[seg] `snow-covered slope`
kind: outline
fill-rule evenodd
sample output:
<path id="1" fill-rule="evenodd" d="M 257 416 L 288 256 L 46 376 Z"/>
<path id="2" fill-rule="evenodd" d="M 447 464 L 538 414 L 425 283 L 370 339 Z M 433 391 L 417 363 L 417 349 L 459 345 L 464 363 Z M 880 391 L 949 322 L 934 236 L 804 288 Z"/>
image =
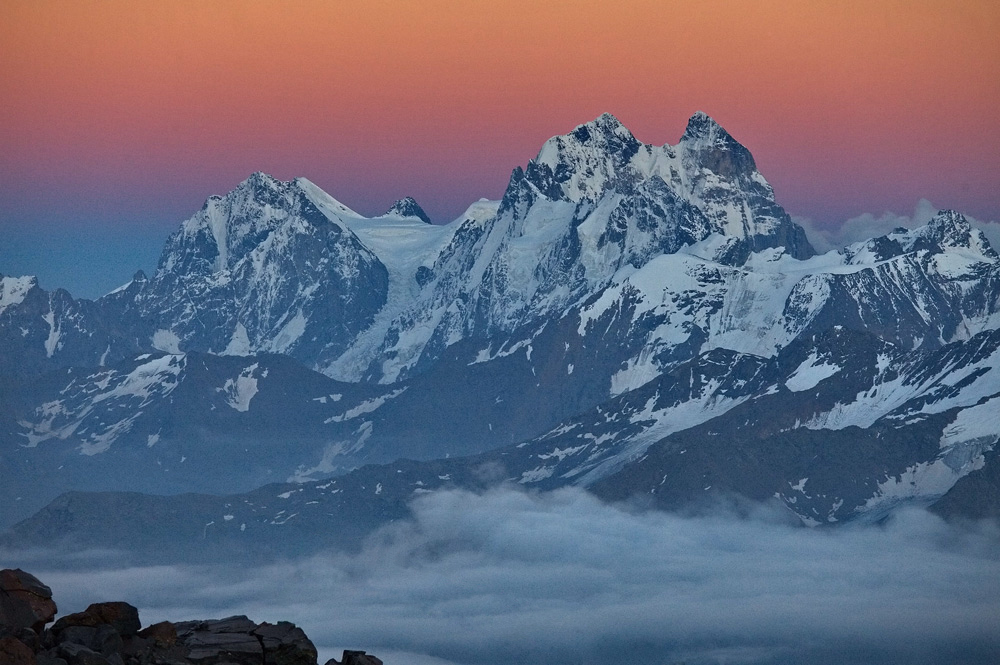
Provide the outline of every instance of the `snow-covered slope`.
<path id="1" fill-rule="evenodd" d="M 801 340 L 769 359 L 715 349 L 646 385 L 568 421 L 544 436 L 474 456 L 365 466 L 343 476 L 305 483 L 269 485 L 247 493 L 218 496 L 145 497 L 112 493 L 67 493 L 6 535 L 5 545 L 49 545 L 64 538 L 77 547 L 115 547 L 125 538 L 134 554 L 155 561 L 204 558 L 206 549 L 236 557 L 284 556 L 355 546 L 374 529 L 409 515 L 408 502 L 421 495 L 457 487 L 477 491 L 503 483 L 540 491 L 581 484 L 606 500 L 663 508 L 696 510 L 746 498 L 780 504 L 811 526 L 861 519 L 876 520 L 901 504 L 929 504 L 995 459 L 1000 427 L 995 367 L 1000 332 L 990 332 L 934 350 L 906 353 L 863 333 L 835 329 L 820 337 Z M 816 417 L 834 409 L 855 411 L 865 424 L 818 429 Z M 900 396 L 872 410 L 869 397 L 888 387 Z M 166 528 L 153 533 L 145 526 L 151 518 Z"/>
<path id="2" fill-rule="evenodd" d="M 190 350 L 239 355 L 264 352 L 287 354 L 311 365 L 339 356 L 370 323 L 386 301 L 389 286 L 386 268 L 348 227 L 344 220 L 359 216 L 302 178 L 285 184 L 258 172 L 225 197 L 211 197 L 196 215 L 184 223 L 168 241 L 155 274 L 136 298 L 135 314 L 146 323 L 152 345 L 160 351 L 174 352 Z"/>
<path id="3" fill-rule="evenodd" d="M 54 319 L 35 353 L 50 357 L 75 334 L 91 355 L 108 353 L 118 361 L 142 351 L 197 351 L 227 354 L 284 353 L 338 380 L 394 382 L 430 369 L 459 341 L 470 340 L 487 354 L 492 345 L 526 343 L 547 322 L 579 309 L 588 321 L 601 310 L 634 301 L 637 316 L 656 316 L 669 309 L 677 311 L 652 333 L 641 357 L 627 358 L 630 372 L 648 378 L 664 368 L 662 350 L 677 344 L 769 355 L 812 325 L 816 330 L 835 325 L 871 329 L 899 344 L 937 345 L 993 327 L 997 305 L 994 290 L 996 254 L 960 214 L 943 213 L 922 230 L 895 233 L 819 258 L 779 205 L 748 151 L 707 115 L 694 114 L 677 146 L 644 145 L 608 113 L 546 143 L 525 169 L 515 169 L 502 202 L 480 201 L 448 226 L 424 224 L 416 201 L 403 198 L 384 216 L 366 220 L 304 179 L 283 183 L 258 172 L 225 197 L 213 197 L 169 239 L 154 277 L 143 276 L 97 302 L 91 318 L 66 326 Z M 4 297 L 16 311 L 29 287 L 10 279 Z M 99 348 L 90 327 L 121 331 Z M 1 327 L 10 338 L 18 331 L 12 324 Z"/>
<path id="4" fill-rule="evenodd" d="M 807 257 L 813 253 L 803 233 L 774 201 L 772 189 L 756 170 L 750 153 L 703 113 L 693 117 L 678 147 L 642 145 L 615 117 L 606 114 L 566 135 L 550 139 L 525 169 L 516 168 L 499 207 L 475 206 L 452 226 L 451 239 L 423 273 L 421 293 L 395 318 L 380 349 L 360 349 L 353 355 L 372 359 L 362 377 L 390 382 L 430 366 L 450 346 L 463 339 L 491 340 L 512 335 L 519 329 L 538 329 L 545 321 L 601 292 L 618 276 L 708 237 L 716 237 L 714 260 L 737 265 L 754 249 L 780 247 L 794 257 Z"/>
<path id="5" fill-rule="evenodd" d="M 0 275 L 0 389 L 5 381 L 19 381 L 24 378 L 52 368 L 79 365 L 97 366 L 118 361 L 142 348 L 104 314 L 99 304 L 86 300 L 75 300 L 66 290 L 44 291 L 33 277 L 9 277 Z"/>
<path id="6" fill-rule="evenodd" d="M 515 169 L 502 202 L 475 202 L 461 218 L 443 227 L 425 224 L 426 216 L 413 199 L 402 199 L 381 217 L 365 219 L 304 179 L 284 183 L 257 172 L 224 197 L 214 196 L 168 240 L 155 274 L 148 280 L 143 276 L 97 303 L 102 320 L 109 320 L 132 344 L 110 344 L 118 360 L 143 350 L 178 352 L 190 350 L 225 354 L 284 353 L 336 379 L 393 382 L 429 369 L 453 344 L 466 339 L 491 340 L 516 334 L 517 329 L 538 329 L 541 324 L 603 291 L 625 272 L 641 268 L 654 259 L 711 237 L 712 260 L 739 266 L 752 251 L 772 246 L 800 259 L 813 254 L 803 234 L 778 205 L 748 151 L 706 115 L 693 116 L 678 146 L 642 144 L 609 113 L 547 142 L 525 169 Z"/>
<path id="7" fill-rule="evenodd" d="M 354 212 L 303 178 L 284 183 L 257 172 L 224 197 L 213 197 L 169 239 L 156 270 L 93 302 L 41 290 L 32 278 L 0 278 L 0 444 L 8 493 L 34 487 L 34 473 L 50 474 L 34 499 L 71 488 L 242 491 L 252 482 L 321 479 L 364 464 L 485 454 L 507 471 L 503 478 L 541 489 L 579 483 L 612 498 L 644 487 L 658 505 L 679 505 L 707 485 L 761 498 L 777 497 L 808 521 L 877 512 L 901 497 L 928 501 L 985 460 L 991 446 L 989 406 L 1000 392 L 996 367 L 1000 324 L 1000 257 L 960 213 L 945 210 L 920 229 L 902 230 L 818 256 L 778 204 L 749 151 L 709 117 L 698 112 L 676 146 L 644 145 L 610 114 L 547 141 L 534 159 L 514 171 L 501 201 L 478 201 L 450 225 L 431 225 L 414 199 L 403 199 L 375 219 Z M 827 441 L 851 442 L 817 494 L 821 473 L 794 457 Z M 726 449 L 754 458 L 754 465 L 728 465 Z M 152 470 L 172 449 L 172 473 Z M 715 473 L 726 482 L 702 483 L 697 474 Z"/>
<path id="8" fill-rule="evenodd" d="M 189 352 L 185 354 L 143 354 L 105 367 L 61 369 L 20 383 L 16 394 L 6 396 L 0 418 L 0 506 L 0 523 L 29 514 L 67 489 L 225 492 L 244 491 L 265 483 L 305 476 L 336 449 L 346 455 L 363 444 L 375 412 L 399 392 L 382 387 L 338 383 L 282 355 L 226 356 Z M 343 471 L 337 464 L 357 465 L 359 457 L 349 457 L 342 463 L 338 458 L 317 471 Z"/>
<path id="9" fill-rule="evenodd" d="M 649 382 L 518 447 L 535 461 L 526 463 L 520 483 L 546 488 L 568 483 L 592 486 L 608 498 L 622 499 L 638 494 L 665 507 L 697 502 L 708 491 L 739 494 L 763 500 L 777 495 L 806 520 L 836 521 L 881 511 L 901 497 L 930 503 L 948 491 L 959 479 L 985 463 L 984 455 L 996 446 L 1000 433 L 992 413 L 1000 388 L 1000 331 L 991 331 L 935 349 L 913 352 L 882 341 L 870 334 L 835 328 L 821 335 L 802 337 L 771 358 L 714 349 Z M 809 498 L 786 491 L 804 477 L 814 478 Z M 826 445 L 819 458 L 814 448 Z"/>

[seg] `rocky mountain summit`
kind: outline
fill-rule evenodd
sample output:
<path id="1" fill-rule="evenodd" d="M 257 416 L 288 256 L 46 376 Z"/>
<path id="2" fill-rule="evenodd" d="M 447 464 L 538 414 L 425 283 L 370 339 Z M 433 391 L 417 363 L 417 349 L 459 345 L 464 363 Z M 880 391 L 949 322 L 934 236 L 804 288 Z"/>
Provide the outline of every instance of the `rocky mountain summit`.
<path id="1" fill-rule="evenodd" d="M 432 223 L 430 219 L 422 208 L 413 197 L 408 196 L 404 198 L 396 201 L 382 217 L 414 217 L 428 224 Z"/>
<path id="2" fill-rule="evenodd" d="M 213 196 L 168 239 L 153 277 L 137 274 L 133 281 L 92 304 L 54 302 L 31 318 L 50 322 L 43 345 L 30 345 L 35 362 L 48 367 L 111 362 L 139 351 L 199 351 L 223 354 L 284 353 L 338 380 L 395 382 L 438 361 L 443 349 L 466 337 L 497 338 L 591 296 L 625 266 L 639 268 L 653 258 L 719 233 L 725 239 L 713 253 L 727 264 L 740 265 L 752 251 L 779 246 L 798 259 L 814 254 L 803 233 L 779 206 L 749 152 L 705 114 L 695 114 L 677 147 L 641 144 L 614 116 L 606 114 L 568 134 L 550 139 L 525 169 L 515 168 L 501 202 L 476 202 L 459 219 L 443 227 L 426 224 L 426 216 L 413 198 L 400 199 L 385 216 L 367 220 L 302 177 L 286 183 L 256 172 L 226 196 Z M 43 295 L 27 281 L 6 283 L 8 316 Z M 83 338 L 92 347 L 81 357 Z M 13 322 L 3 329 L 19 333 Z"/>
<path id="3" fill-rule="evenodd" d="M 31 277 L 0 277 L 0 527 L 24 521 L 5 536 L 7 544 L 43 544 L 55 534 L 106 547 L 125 531 L 154 551 L 167 545 L 104 507 L 144 505 L 177 519 L 177 529 L 234 550 L 279 547 L 290 530 L 309 542 L 319 523 L 344 527 L 354 538 L 406 513 L 406 502 L 423 492 L 506 483 L 538 490 L 580 485 L 604 497 L 674 510 L 723 492 L 780 503 L 807 525 L 879 518 L 898 505 L 935 503 L 968 475 L 988 484 L 1000 431 L 994 409 L 1000 395 L 1000 258 L 979 230 L 957 211 L 941 211 L 925 226 L 891 233 L 819 255 L 779 204 L 749 150 L 710 117 L 696 113 L 676 145 L 644 145 L 610 113 L 546 141 L 534 158 L 514 170 L 501 201 L 478 201 L 449 225 L 428 224 L 415 200 L 403 198 L 384 215 L 366 219 L 301 177 L 286 183 L 257 172 L 226 195 L 211 197 L 167 242 L 156 270 L 93 302 L 42 290 Z M 122 491 L 164 495 L 126 501 Z"/>
<path id="4" fill-rule="evenodd" d="M 56 616 L 57 608 L 50 588 L 29 573 L 19 569 L 0 570 L 0 665 L 317 665 L 317 650 L 302 630 L 289 622 L 257 624 L 243 615 L 213 620 L 156 623 L 142 628 L 137 608 L 124 602 L 104 602 L 91 604 L 84 611 L 62 616 L 50 627 L 46 627 Z M 346 650 L 341 661 L 330 659 L 325 665 L 383 665 L 381 660 L 362 651 Z"/>

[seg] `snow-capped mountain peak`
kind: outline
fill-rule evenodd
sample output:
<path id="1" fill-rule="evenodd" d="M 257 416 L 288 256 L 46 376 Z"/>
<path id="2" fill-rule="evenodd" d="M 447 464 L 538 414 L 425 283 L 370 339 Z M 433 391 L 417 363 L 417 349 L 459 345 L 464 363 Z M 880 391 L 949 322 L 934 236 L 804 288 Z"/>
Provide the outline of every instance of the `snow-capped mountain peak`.
<path id="1" fill-rule="evenodd" d="M 165 348 L 240 354 L 256 351 L 309 354 L 311 360 L 330 352 L 337 356 L 386 301 L 386 269 L 349 228 L 349 221 L 361 217 L 303 177 L 286 183 L 258 171 L 225 196 L 214 196 L 168 240 L 155 275 L 138 297 L 138 308 L 153 327 L 145 333 L 161 340 L 176 339 L 178 343 Z M 315 326 L 324 326 L 323 335 L 312 332 Z"/>
<path id="2" fill-rule="evenodd" d="M 425 212 L 413 197 L 408 196 L 396 201 L 383 216 L 412 217 L 418 218 L 428 224 L 432 223 L 430 219 Z"/>
<path id="3" fill-rule="evenodd" d="M 621 154 L 631 156 L 639 144 L 632 133 L 621 122 L 618 118 L 608 112 L 591 121 L 579 125 L 567 134 L 553 137 L 545 142 L 534 162 L 546 164 L 553 168 L 559 164 L 559 155 L 575 152 L 599 152 L 612 155 Z"/>
<path id="4" fill-rule="evenodd" d="M 712 117 L 702 111 L 696 111 L 689 119 L 684 133 L 681 138 L 682 142 L 690 142 L 694 141 L 708 143 L 723 143 L 734 140 L 723 127 L 716 122 Z"/>
<path id="5" fill-rule="evenodd" d="M 237 191 L 244 190 L 251 192 L 258 201 L 262 203 L 266 203 L 277 202 L 276 197 L 280 196 L 287 188 L 289 184 L 281 181 L 261 171 L 256 171 L 236 187 Z"/>
<path id="6" fill-rule="evenodd" d="M 33 276 L 9 277 L 0 275 L 0 314 L 9 307 L 16 305 L 22 302 L 30 290 L 37 287 L 37 278 Z"/>
<path id="7" fill-rule="evenodd" d="M 606 112 L 595 119 L 576 127 L 569 135 L 576 139 L 581 143 L 591 142 L 609 147 L 616 147 L 618 143 L 630 144 L 636 140 L 630 130 L 613 114 Z"/>
<path id="8" fill-rule="evenodd" d="M 182 224 L 180 229 L 170 238 L 162 255 L 158 273 L 210 274 L 232 269 L 258 247 L 275 230 L 293 220 L 313 226 L 335 225 L 342 232 L 341 218 L 360 216 L 303 177 L 286 182 L 261 172 L 255 172 L 225 196 L 210 196 L 200 211 Z"/>
<path id="9" fill-rule="evenodd" d="M 330 195 L 316 184 L 303 177 L 298 177 L 292 182 L 313 204 L 319 208 L 328 219 L 344 218 L 349 219 L 363 217 L 361 215 Z"/>
<path id="10" fill-rule="evenodd" d="M 925 228 L 925 236 L 937 243 L 941 248 L 952 248 L 969 250 L 985 258 L 996 260 L 1000 258 L 981 231 L 973 228 L 969 220 L 961 214 L 953 210 L 942 210 L 933 217 Z"/>
<path id="11" fill-rule="evenodd" d="M 593 201 L 599 198 L 608 185 L 620 177 L 627 177 L 631 161 L 642 145 L 615 116 L 605 113 L 594 120 L 578 126 L 568 134 L 554 137 L 545 142 L 535 159 L 530 163 L 525 171 L 526 180 L 536 187 L 544 195 L 552 199 L 565 199 L 575 202 L 587 199 Z"/>
<path id="12" fill-rule="evenodd" d="M 945 253 L 962 254 L 975 261 L 989 263 L 1000 261 L 1000 257 L 980 230 L 974 228 L 966 217 L 952 210 L 944 210 L 939 212 L 925 225 L 912 229 L 898 228 L 885 235 L 851 245 L 841 250 L 851 263 L 875 260 L 880 261 L 907 254 L 923 251 L 933 255 Z"/>
<path id="13" fill-rule="evenodd" d="M 713 119 L 705 113 L 699 111 L 690 118 L 679 145 L 691 162 L 698 167 L 704 168 L 724 178 L 749 177 L 756 173 L 756 165 L 750 152 Z"/>
<path id="14" fill-rule="evenodd" d="M 258 171 L 225 196 L 214 196 L 170 238 L 154 276 L 136 275 L 130 283 L 93 303 L 43 291 L 32 278 L 0 278 L 0 394 L 18 398 L 0 405 L 0 469 L 76 469 L 74 477 L 112 483 L 134 468 L 159 475 L 185 460 L 197 488 L 164 483 L 164 489 L 227 491 L 245 465 L 257 480 L 279 468 L 302 479 L 369 462 L 475 452 L 506 443 L 519 445 L 500 453 L 508 479 L 538 487 L 613 479 L 631 493 L 648 470 L 647 496 L 687 498 L 711 488 L 727 489 L 719 472 L 739 471 L 727 488 L 785 500 L 806 520 L 841 519 L 857 505 L 916 492 L 925 468 L 945 481 L 921 485 L 924 496 L 942 492 L 996 443 L 997 428 L 986 400 L 999 400 L 1000 257 L 963 215 L 945 210 L 923 225 L 818 256 L 779 204 L 748 150 L 705 113 L 696 113 L 677 146 L 643 144 L 610 113 L 549 140 L 524 169 L 516 169 L 502 202 L 480 201 L 449 225 L 423 224 L 416 200 L 403 198 L 384 216 L 367 220 L 304 178 L 284 182 Z M 27 472 L 15 483 L 0 481 L 0 505 L 9 504 L 38 481 Z M 270 422 L 279 433 L 246 456 L 245 439 Z M 762 461 L 758 468 L 724 464 L 733 450 Z M 228 463 L 220 474 L 221 428 L 233 431 Z M 825 449 L 848 460 L 832 472 Z M 94 473 L 79 464 L 107 464 L 108 473 Z M 52 472 L 36 496 L 57 486 Z M 886 455 L 877 461 L 867 450 L 869 442 Z M 890 449 L 880 436 L 898 431 Z M 977 408 L 957 421 L 958 409 Z"/>

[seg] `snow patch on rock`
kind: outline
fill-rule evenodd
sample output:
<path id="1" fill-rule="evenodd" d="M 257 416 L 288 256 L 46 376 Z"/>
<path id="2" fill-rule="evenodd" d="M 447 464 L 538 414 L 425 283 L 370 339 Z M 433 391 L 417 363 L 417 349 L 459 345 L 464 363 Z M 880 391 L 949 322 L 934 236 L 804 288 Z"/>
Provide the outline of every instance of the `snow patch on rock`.
<path id="1" fill-rule="evenodd" d="M 36 277 L 30 276 L 22 277 L 3 277 L 0 281 L 0 314 L 9 307 L 20 304 L 25 298 L 29 290 L 37 285 Z"/>
<path id="2" fill-rule="evenodd" d="M 811 389 L 824 380 L 838 373 L 842 368 L 835 364 L 825 363 L 817 363 L 817 355 L 815 351 L 798 366 L 785 382 L 785 386 L 792 392 L 799 392 Z"/>
<path id="3" fill-rule="evenodd" d="M 164 329 L 159 329 L 153 335 L 151 340 L 153 348 L 165 353 L 174 354 L 180 354 L 180 344 L 181 340 L 177 334 L 170 330 Z"/>
<path id="4" fill-rule="evenodd" d="M 239 412 L 247 412 L 250 407 L 250 402 L 258 392 L 258 379 L 254 376 L 259 364 L 255 363 L 244 369 L 236 379 L 227 379 L 223 387 L 216 390 L 225 393 L 227 405 Z"/>
<path id="5" fill-rule="evenodd" d="M 251 355 L 252 350 L 247 331 L 245 327 L 242 323 L 237 323 L 227 347 L 222 351 L 221 355 L 240 356 L 244 356 Z"/>

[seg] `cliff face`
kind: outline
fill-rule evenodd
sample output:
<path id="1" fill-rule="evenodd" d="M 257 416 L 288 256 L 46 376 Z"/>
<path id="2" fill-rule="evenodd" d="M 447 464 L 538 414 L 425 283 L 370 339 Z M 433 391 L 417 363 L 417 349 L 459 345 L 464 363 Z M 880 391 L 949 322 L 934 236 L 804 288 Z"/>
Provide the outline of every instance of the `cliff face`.
<path id="1" fill-rule="evenodd" d="M 125 602 L 92 603 L 85 611 L 63 616 L 47 629 L 57 612 L 51 589 L 31 574 L 19 569 L 0 570 L 0 665 L 212 665 L 317 665 L 317 650 L 303 631 L 290 622 L 256 624 L 245 616 L 235 616 L 222 619 L 158 623 L 142 628 L 137 609 Z M 345 651 L 342 661 L 331 660 L 325 665 L 383 665 L 381 660 L 362 651 Z"/>
<path id="2" fill-rule="evenodd" d="M 698 113 L 676 146 L 644 145 L 610 114 L 549 140 L 524 168 L 515 168 L 501 201 L 479 201 L 448 225 L 427 224 L 414 200 L 404 200 L 379 218 L 362 217 L 305 179 L 283 182 L 258 172 L 224 196 L 211 197 L 166 243 L 158 269 L 93 302 L 42 290 L 33 277 L 0 277 L 0 530 L 0 542 L 21 548 L 64 537 L 99 547 L 141 547 L 159 556 L 214 539 L 229 551 L 281 552 L 323 538 L 332 522 L 354 535 L 405 514 L 408 499 L 456 480 L 484 454 L 502 463 L 504 480 L 543 491 L 569 485 L 592 488 L 603 497 L 655 496 L 656 507 L 674 509 L 717 492 L 782 503 L 808 525 L 876 518 L 905 504 L 932 504 L 967 474 L 982 468 L 1000 435 L 1000 257 L 972 221 L 953 211 L 940 211 L 921 228 L 901 229 L 818 256 L 780 205 L 749 151 L 708 116 Z M 140 502 L 177 526 L 158 542 L 135 516 Z M 426 464 L 403 484 L 397 459 Z M 466 490 L 482 483 L 473 473 L 464 473 Z"/>

